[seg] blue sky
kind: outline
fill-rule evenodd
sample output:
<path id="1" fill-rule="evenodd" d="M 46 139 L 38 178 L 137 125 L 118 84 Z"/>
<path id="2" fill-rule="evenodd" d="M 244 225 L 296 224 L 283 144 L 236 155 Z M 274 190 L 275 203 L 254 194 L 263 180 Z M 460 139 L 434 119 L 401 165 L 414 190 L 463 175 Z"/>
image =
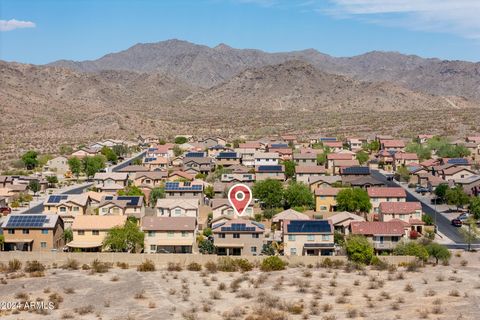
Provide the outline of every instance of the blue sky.
<path id="1" fill-rule="evenodd" d="M 175 38 L 210 46 L 225 43 L 237 48 L 255 48 L 271 52 L 297 50 L 312 48 L 334 56 L 351 56 L 374 50 L 395 51 L 427 57 L 480 61 L 480 1 L 476 0 L 244 0 L 130 0 L 0 0 L 0 60 L 40 64 L 60 59 L 85 60 L 98 58 L 108 53 L 122 50 L 140 42 L 154 42 Z"/>

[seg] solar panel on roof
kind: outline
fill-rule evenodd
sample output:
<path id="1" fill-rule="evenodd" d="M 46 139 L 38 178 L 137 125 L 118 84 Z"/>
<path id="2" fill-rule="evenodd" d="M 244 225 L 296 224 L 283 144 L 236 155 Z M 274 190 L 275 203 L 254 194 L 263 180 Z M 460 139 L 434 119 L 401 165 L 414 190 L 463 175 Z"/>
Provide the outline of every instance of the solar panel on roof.
<path id="1" fill-rule="evenodd" d="M 369 167 L 355 166 L 351 166 L 353 167 L 347 167 L 342 169 L 342 174 L 346 174 L 361 175 L 366 175 L 370 174 L 370 171 Z"/>
<path id="2" fill-rule="evenodd" d="M 336 141 L 338 140 L 334 137 L 324 137 L 320 138 L 320 141 Z"/>
<path id="3" fill-rule="evenodd" d="M 281 172 L 282 170 L 282 166 L 280 165 L 262 165 L 258 167 L 258 171 L 268 171 L 275 172 L 273 171 Z"/>
<path id="4" fill-rule="evenodd" d="M 185 157 L 204 157 L 205 153 L 203 152 L 189 152 L 185 154 Z"/>
<path id="5" fill-rule="evenodd" d="M 468 160 L 463 158 L 452 158 L 447 161 L 447 163 L 452 164 L 456 164 L 461 165 L 461 164 L 465 165 L 468 164 Z"/>
<path id="6" fill-rule="evenodd" d="M 7 223 L 6 228 L 32 227 L 42 227 L 47 219 L 48 218 L 44 215 L 24 215 L 20 216 L 10 216 L 10 217 Z"/>
<path id="7" fill-rule="evenodd" d="M 233 152 L 220 152 L 217 156 L 217 158 L 237 158 L 237 153 Z"/>
<path id="8" fill-rule="evenodd" d="M 287 232 L 296 233 L 325 233 L 331 231 L 330 224 L 325 220 L 307 220 L 295 221 L 291 221 L 287 226 Z"/>
<path id="9" fill-rule="evenodd" d="M 276 143 L 278 144 L 273 144 L 272 143 L 271 148 L 287 148 L 288 146 L 288 144 Z"/>

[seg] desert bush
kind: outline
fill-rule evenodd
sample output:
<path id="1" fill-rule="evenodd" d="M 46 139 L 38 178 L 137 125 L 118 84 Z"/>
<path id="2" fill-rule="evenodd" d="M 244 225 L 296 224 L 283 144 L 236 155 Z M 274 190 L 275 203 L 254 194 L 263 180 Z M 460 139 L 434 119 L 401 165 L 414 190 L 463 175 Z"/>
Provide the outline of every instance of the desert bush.
<path id="1" fill-rule="evenodd" d="M 46 269 L 44 265 L 38 261 L 36 260 L 32 260 L 34 261 L 27 261 L 24 270 L 26 272 L 30 272 L 28 273 L 37 272 L 42 272 Z"/>
<path id="2" fill-rule="evenodd" d="M 303 304 L 300 302 L 295 302 L 297 303 L 291 302 L 293 303 L 287 303 L 285 306 L 285 308 L 289 313 L 297 315 L 302 313 L 304 308 Z"/>
<path id="3" fill-rule="evenodd" d="M 137 299 L 145 299 L 145 292 L 143 289 L 142 291 L 135 293 L 134 298 Z"/>
<path id="4" fill-rule="evenodd" d="M 240 269 L 241 271 L 245 271 L 244 272 L 253 270 L 254 266 L 251 262 L 246 259 L 235 259 L 236 266 L 237 265 Z"/>
<path id="5" fill-rule="evenodd" d="M 370 265 L 371 263 L 373 269 L 378 270 L 386 270 L 389 268 L 389 264 L 383 260 L 377 257 L 378 256 L 373 256 L 370 262 Z"/>
<path id="6" fill-rule="evenodd" d="M 192 271 L 201 271 L 202 269 L 202 268 L 201 264 L 194 262 L 190 263 L 187 267 L 187 270 Z"/>
<path id="7" fill-rule="evenodd" d="M 410 284 L 406 284 L 404 290 L 404 291 L 409 292 L 413 292 L 415 291 L 414 287 Z"/>
<path id="8" fill-rule="evenodd" d="M 49 301 L 53 303 L 54 309 L 58 309 L 59 306 L 62 301 L 63 303 L 63 298 L 60 294 L 56 293 L 53 293 L 49 295 Z"/>
<path id="9" fill-rule="evenodd" d="M 147 259 L 139 265 L 137 267 L 137 271 L 142 272 L 152 272 L 156 270 L 155 265 L 152 260 Z"/>
<path id="10" fill-rule="evenodd" d="M 464 259 L 460 261 L 460 265 L 464 267 L 468 265 L 468 261 Z"/>
<path id="11" fill-rule="evenodd" d="M 127 269 L 129 268 L 129 264 L 124 262 L 118 262 L 116 263 L 117 267 L 118 267 L 122 269 Z"/>
<path id="12" fill-rule="evenodd" d="M 92 262 L 91 267 L 92 272 L 97 273 L 104 273 L 108 271 L 109 267 L 110 266 L 106 263 L 102 262 L 97 259 L 96 259 Z"/>
<path id="13" fill-rule="evenodd" d="M 218 300 L 221 299 L 221 295 L 219 291 L 213 290 L 215 291 L 211 291 L 210 294 L 210 298 L 214 300 Z"/>
<path id="14" fill-rule="evenodd" d="M 115 282 L 117 282 L 119 279 L 120 278 L 116 275 L 114 276 L 110 279 L 110 281 Z"/>
<path id="15" fill-rule="evenodd" d="M 22 265 L 22 263 L 17 259 L 13 259 L 8 262 L 7 271 L 8 272 L 15 272 L 21 269 Z"/>
<path id="16" fill-rule="evenodd" d="M 322 307 L 323 312 L 325 312 L 325 313 L 330 311 L 334 308 L 333 307 L 332 305 L 327 303 L 328 304 L 324 304 Z"/>
<path id="17" fill-rule="evenodd" d="M 273 271 L 284 270 L 286 266 L 286 264 L 282 259 L 277 256 L 272 256 L 262 260 L 262 262 L 260 266 L 260 270 L 268 272 L 269 271 Z"/>
<path id="18" fill-rule="evenodd" d="M 458 290 L 454 289 L 449 292 L 449 296 L 455 297 L 459 297 L 460 296 L 460 292 Z"/>
<path id="19" fill-rule="evenodd" d="M 209 272 L 213 273 L 217 272 L 217 265 L 216 263 L 212 261 L 208 261 L 205 265 L 205 267 Z"/>
<path id="20" fill-rule="evenodd" d="M 357 318 L 358 316 L 358 311 L 355 309 L 349 309 L 346 314 L 347 318 Z"/>
<path id="21" fill-rule="evenodd" d="M 90 266 L 87 264 L 83 264 L 82 266 L 82 270 L 90 270 Z"/>
<path id="22" fill-rule="evenodd" d="M 62 269 L 73 270 L 77 270 L 79 267 L 79 262 L 77 260 L 68 258 L 66 263 L 61 266 Z"/>
<path id="23" fill-rule="evenodd" d="M 93 313 L 94 309 L 93 305 L 88 305 L 86 306 L 85 306 L 77 308 L 74 309 L 74 312 L 80 315 L 85 315 L 91 313 Z"/>
<path id="24" fill-rule="evenodd" d="M 177 263 L 169 262 L 167 266 L 167 270 L 170 271 L 175 271 L 177 272 L 182 271 L 182 268 L 180 264 L 181 263 Z"/>

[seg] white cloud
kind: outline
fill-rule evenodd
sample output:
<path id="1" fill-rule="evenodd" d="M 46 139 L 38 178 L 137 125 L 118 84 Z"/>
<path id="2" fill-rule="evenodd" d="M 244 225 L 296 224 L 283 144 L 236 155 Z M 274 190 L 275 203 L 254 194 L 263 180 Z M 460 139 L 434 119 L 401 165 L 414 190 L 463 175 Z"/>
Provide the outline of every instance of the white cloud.
<path id="1" fill-rule="evenodd" d="M 30 21 L 21 21 L 14 19 L 10 19 L 12 20 L 0 20 L 0 31 L 10 31 L 15 29 L 24 28 L 32 28 L 36 27 L 36 24 Z"/>
<path id="2" fill-rule="evenodd" d="M 344 18 L 348 18 L 355 17 L 368 22 L 390 26 L 402 27 L 414 30 L 420 30 L 432 32 L 452 33 L 467 38 L 476 39 L 480 39 L 480 1 L 476 0 L 330 0 L 332 7 L 320 9 L 319 12 L 325 13 Z"/>

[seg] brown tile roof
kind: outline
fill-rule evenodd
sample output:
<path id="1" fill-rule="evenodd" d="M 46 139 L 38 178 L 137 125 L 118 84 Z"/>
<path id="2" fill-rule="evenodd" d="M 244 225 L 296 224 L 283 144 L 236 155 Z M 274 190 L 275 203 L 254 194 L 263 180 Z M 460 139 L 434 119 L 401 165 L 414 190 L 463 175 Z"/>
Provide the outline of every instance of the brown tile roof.
<path id="1" fill-rule="evenodd" d="M 295 167 L 295 171 L 297 174 L 300 173 L 304 174 L 311 173 L 315 173 L 319 174 L 327 172 L 326 171 L 325 167 L 321 166 L 313 165 L 300 165 Z"/>
<path id="2" fill-rule="evenodd" d="M 402 198 L 406 198 L 406 193 L 404 189 L 400 187 L 372 187 L 367 189 L 368 194 L 370 197 L 377 198 L 398 197 Z"/>
<path id="3" fill-rule="evenodd" d="M 322 145 L 330 147 L 339 148 L 343 147 L 343 143 L 340 141 L 327 141 L 322 143 L 324 144 Z"/>
<path id="4" fill-rule="evenodd" d="M 401 148 L 405 147 L 405 142 L 401 140 L 385 140 L 381 142 L 383 143 L 384 148 Z"/>
<path id="5" fill-rule="evenodd" d="M 312 160 L 316 160 L 317 156 L 315 153 L 294 153 L 293 156 L 294 159 L 299 159 Z"/>
<path id="6" fill-rule="evenodd" d="M 351 160 L 353 159 L 353 155 L 352 154 L 338 153 L 330 153 L 332 154 L 328 154 L 327 157 L 328 160 Z"/>
<path id="7" fill-rule="evenodd" d="M 418 157 L 416 153 L 398 152 L 396 154 L 395 152 L 394 158 L 400 160 L 418 160 Z"/>
<path id="8" fill-rule="evenodd" d="M 409 214 L 422 209 L 420 202 L 414 201 L 416 202 L 384 202 L 380 203 L 379 208 L 380 212 L 388 214 Z"/>
<path id="9" fill-rule="evenodd" d="M 76 217 L 73 222 L 72 226 L 72 230 L 108 230 L 116 226 L 123 226 L 127 220 L 127 216 L 103 215 L 104 216 L 96 215 L 82 215 Z"/>
<path id="10" fill-rule="evenodd" d="M 394 235 L 400 236 L 404 234 L 404 227 L 402 223 L 397 221 L 393 222 L 360 222 L 352 221 L 351 224 L 352 234 L 369 235 L 391 235 L 396 236 Z"/>
<path id="11" fill-rule="evenodd" d="M 161 217 L 154 216 L 150 217 L 144 217 L 141 222 L 142 230 L 149 231 L 194 231 L 196 227 L 196 218 L 192 217 Z"/>
<path id="12" fill-rule="evenodd" d="M 323 188 L 319 188 L 315 189 L 315 195 L 318 196 L 336 196 L 341 189 L 342 191 L 342 188 L 336 188 L 327 187 Z"/>
<path id="13" fill-rule="evenodd" d="M 334 166 L 337 167 L 344 167 L 359 166 L 359 164 L 358 160 L 334 160 Z"/>

